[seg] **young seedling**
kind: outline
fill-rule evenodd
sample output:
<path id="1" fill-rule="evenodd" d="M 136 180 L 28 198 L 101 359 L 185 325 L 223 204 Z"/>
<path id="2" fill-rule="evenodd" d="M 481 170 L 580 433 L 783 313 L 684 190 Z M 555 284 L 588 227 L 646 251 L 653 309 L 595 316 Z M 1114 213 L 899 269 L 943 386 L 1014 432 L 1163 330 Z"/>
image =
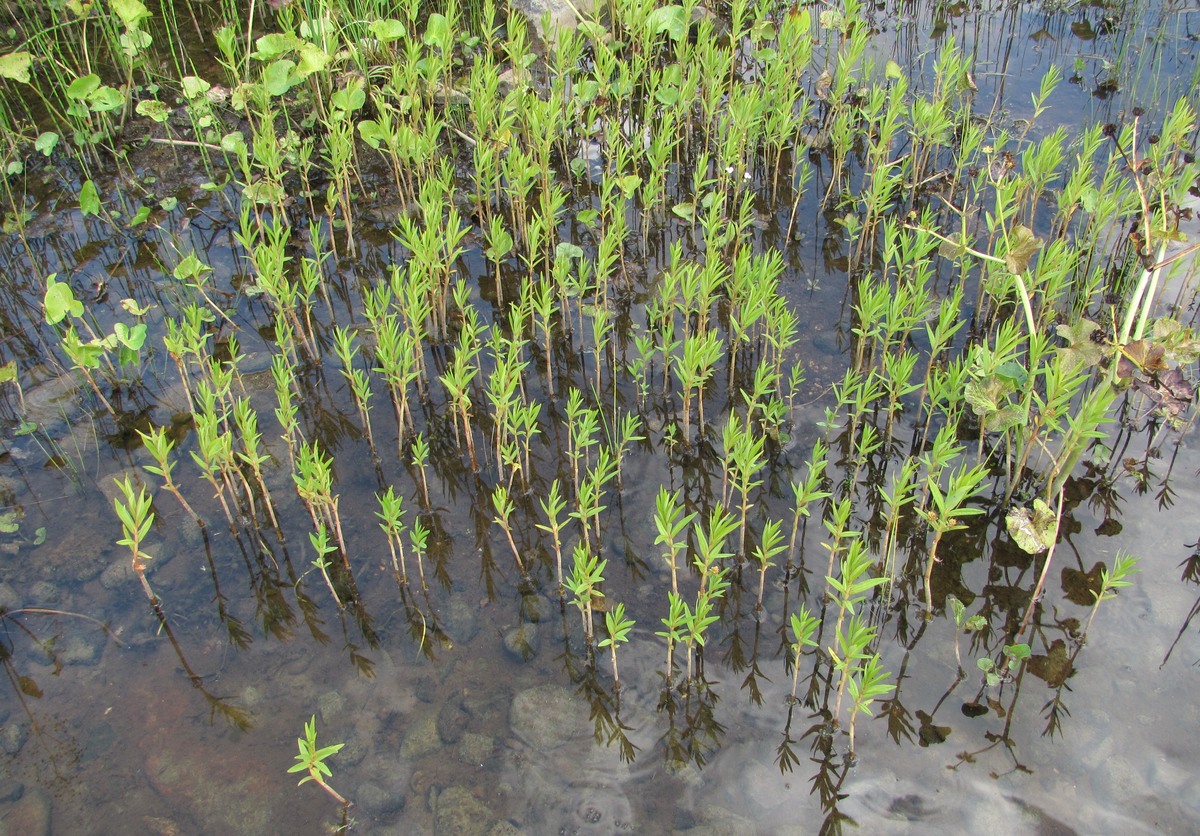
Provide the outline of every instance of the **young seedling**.
<path id="1" fill-rule="evenodd" d="M 1105 567 L 1101 572 L 1101 587 L 1099 592 L 1093 592 L 1095 600 L 1081 637 L 1085 639 L 1101 602 L 1115 598 L 1119 589 L 1130 586 L 1132 581 L 1126 579 L 1134 573 L 1141 571 L 1136 567 L 1140 559 L 1124 552 L 1118 551 L 1111 572 Z"/>
<path id="2" fill-rule="evenodd" d="M 966 606 L 956 597 L 950 594 L 945 601 L 951 610 L 955 623 L 955 651 L 957 670 L 957 676 L 959 680 L 966 675 L 962 665 L 959 639 L 962 632 L 977 632 L 984 629 L 987 623 L 983 615 L 977 614 L 968 618 L 966 616 Z"/>
<path id="3" fill-rule="evenodd" d="M 798 683 L 801 657 L 806 647 L 817 648 L 818 644 L 813 637 L 820 624 L 820 620 L 810 613 L 807 607 L 802 605 L 797 613 L 792 613 L 790 618 L 793 640 L 790 646 L 793 652 L 793 673 L 790 700 L 793 704 L 797 701 L 796 694 Z"/>
<path id="4" fill-rule="evenodd" d="M 537 528 L 551 535 L 556 561 L 556 573 L 560 598 L 564 590 L 564 580 L 562 558 L 562 541 L 561 537 L 563 524 L 562 513 L 566 508 L 566 501 L 562 498 L 558 479 L 554 479 L 546 499 L 539 499 L 539 503 L 548 520 L 547 524 L 537 523 Z"/>
<path id="5" fill-rule="evenodd" d="M 775 565 L 772 559 L 785 551 L 786 546 L 781 529 L 782 521 L 774 520 L 768 520 L 764 525 L 759 544 L 754 548 L 753 557 L 759 568 L 758 600 L 755 609 L 756 613 L 761 613 L 763 609 L 763 600 L 765 589 L 765 580 L 768 569 Z"/>
<path id="6" fill-rule="evenodd" d="M 385 492 L 377 495 L 380 509 L 375 515 L 381 519 L 380 526 L 387 537 L 396 582 L 402 586 L 407 584 L 407 574 L 402 536 L 404 530 L 402 498 L 395 494 L 394 488 L 390 484 Z"/>
<path id="7" fill-rule="evenodd" d="M 950 531 L 966 527 L 960 521 L 961 517 L 982 514 L 984 509 L 967 505 L 968 500 L 981 490 L 983 481 L 987 474 L 985 466 L 981 464 L 971 469 L 959 468 L 950 475 L 947 488 L 943 490 L 936 481 L 929 481 L 928 486 L 933 507 L 927 507 L 921 512 L 935 532 L 924 577 L 924 587 L 926 602 L 926 620 L 932 619 L 933 605 L 931 590 L 931 579 L 934 565 L 938 562 L 937 549 L 944 534 Z"/>
<path id="8" fill-rule="evenodd" d="M 527 569 L 514 539 L 510 522 L 510 518 L 513 508 L 513 504 L 506 488 L 499 484 L 494 490 L 492 495 L 493 503 L 496 513 L 494 520 L 503 530 L 512 551 L 518 567 L 523 577 L 528 577 Z"/>
<path id="9" fill-rule="evenodd" d="M 685 531 L 697 516 L 695 512 L 683 516 L 683 509 L 680 505 L 678 491 L 673 494 L 668 493 L 665 487 L 661 486 L 656 498 L 655 524 L 658 531 L 655 543 L 664 546 L 663 556 L 671 570 L 671 593 L 678 596 L 677 562 L 680 554 L 686 547 Z"/>
<path id="10" fill-rule="evenodd" d="M 852 678 L 849 683 L 849 690 L 852 700 L 849 728 L 849 756 L 853 761 L 855 753 L 855 724 L 857 716 L 861 713 L 872 716 L 870 708 L 872 702 L 892 691 L 895 685 L 884 681 L 891 675 L 880 667 L 880 655 L 874 654 L 862 665 L 857 676 Z"/>
<path id="11" fill-rule="evenodd" d="M 635 624 L 634 620 L 625 618 L 625 607 L 623 603 L 618 603 L 605 612 L 605 624 L 608 636 L 597 644 L 600 648 L 609 647 L 614 677 L 614 686 L 619 690 L 620 684 L 617 663 L 617 654 L 616 649 L 618 645 L 628 642 L 628 636 L 630 631 Z"/>
<path id="12" fill-rule="evenodd" d="M 351 802 L 330 786 L 325 779 L 333 777 L 331 771 L 325 761 L 343 748 L 344 744 L 340 743 L 324 747 L 318 747 L 315 728 L 315 714 L 305 725 L 305 736 L 297 739 L 299 752 L 294 758 L 299 762 L 288 768 L 288 773 L 308 772 L 298 783 L 298 787 L 309 781 L 315 782 L 344 808 L 351 806 Z"/>
<path id="13" fill-rule="evenodd" d="M 596 603 L 605 599 L 599 587 L 604 581 L 603 572 L 607 564 L 607 560 L 602 560 L 596 555 L 590 554 L 582 542 L 576 544 L 573 553 L 572 575 L 566 580 L 566 587 L 574 597 L 574 603 L 580 611 L 586 642 L 590 655 L 594 638 L 594 621 L 593 614 Z"/>
<path id="14" fill-rule="evenodd" d="M 1020 643 L 1006 646 L 1001 651 L 1006 660 L 1002 666 L 998 666 L 991 657 L 984 657 L 977 660 L 977 666 L 985 675 L 986 682 L 988 687 L 994 687 L 1013 676 L 1020 668 L 1021 664 L 1031 656 L 1031 650 L 1028 644 Z"/>
<path id="15" fill-rule="evenodd" d="M 333 585 L 328 571 L 332 564 L 328 561 L 328 555 L 337 551 L 337 547 L 331 542 L 324 523 L 319 523 L 316 530 L 309 533 L 310 541 L 317 555 L 312 565 L 319 570 L 339 610 L 345 608 Z"/>
<path id="16" fill-rule="evenodd" d="M 157 608 L 159 603 L 145 576 L 146 561 L 154 558 L 142 550 L 141 545 L 153 524 L 155 515 L 151 508 L 151 498 L 144 486 L 139 485 L 136 494 L 127 474 L 123 481 L 114 480 L 124 500 L 119 497 L 114 500 L 115 510 L 121 522 L 124 535 L 117 543 L 128 547 L 131 555 L 132 567 L 151 605 Z"/>

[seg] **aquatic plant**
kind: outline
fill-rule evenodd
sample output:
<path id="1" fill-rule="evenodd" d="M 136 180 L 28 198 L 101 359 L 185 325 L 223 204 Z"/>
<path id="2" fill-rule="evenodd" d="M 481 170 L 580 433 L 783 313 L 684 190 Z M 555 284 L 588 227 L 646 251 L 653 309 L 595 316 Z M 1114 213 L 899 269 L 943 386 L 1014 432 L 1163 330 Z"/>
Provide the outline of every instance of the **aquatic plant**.
<path id="1" fill-rule="evenodd" d="M 305 737 L 297 738 L 299 753 L 294 757 L 298 762 L 287 769 L 289 774 L 303 772 L 308 773 L 298 781 L 298 786 L 312 780 L 344 808 L 352 803 L 330 786 L 325 779 L 332 778 L 332 772 L 326 761 L 342 749 L 344 744 L 340 743 L 319 747 L 317 743 L 315 723 L 315 714 L 304 726 Z"/>

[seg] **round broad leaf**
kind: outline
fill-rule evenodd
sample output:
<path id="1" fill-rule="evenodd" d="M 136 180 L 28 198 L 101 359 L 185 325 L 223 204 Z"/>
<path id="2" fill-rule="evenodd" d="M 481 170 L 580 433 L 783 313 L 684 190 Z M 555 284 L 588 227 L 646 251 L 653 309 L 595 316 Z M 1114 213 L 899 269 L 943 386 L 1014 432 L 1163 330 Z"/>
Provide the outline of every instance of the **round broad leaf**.
<path id="1" fill-rule="evenodd" d="M 407 37 L 407 31 L 404 25 L 401 21 L 393 19 L 371 21 L 369 28 L 372 34 L 382 43 L 389 43 Z"/>
<path id="2" fill-rule="evenodd" d="M 1006 528 L 1017 544 L 1028 554 L 1037 554 L 1045 551 L 1053 545 L 1057 536 L 1057 524 L 1055 515 L 1043 500 L 1035 498 L 1033 510 L 1025 508 L 1013 508 L 1006 517 Z"/>
<path id="3" fill-rule="evenodd" d="M 296 64 L 289 59 L 281 59 L 270 63 L 263 74 L 263 84 L 270 96 L 280 96 L 284 94 L 299 80 L 299 76 L 294 72 Z"/>
<path id="4" fill-rule="evenodd" d="M 170 116 L 171 110 L 163 103 L 156 100 L 144 100 L 138 102 L 135 111 L 139 114 L 159 123 L 165 123 Z"/>
<path id="5" fill-rule="evenodd" d="M 454 43 L 448 19 L 444 15 L 435 12 L 428 17 L 427 28 L 422 40 L 428 46 L 436 46 L 443 52 L 448 52 Z"/>
<path id="6" fill-rule="evenodd" d="M 80 210 L 82 214 L 86 216 L 98 214 L 100 209 L 100 201 L 97 188 L 92 180 L 87 180 L 82 186 L 79 194 Z"/>
<path id="7" fill-rule="evenodd" d="M 152 15 L 145 5 L 138 0 L 112 0 L 111 6 L 114 12 L 120 17 L 122 22 L 127 29 L 137 29 L 143 21 Z"/>
<path id="8" fill-rule="evenodd" d="M 283 33 L 273 33 L 260 37 L 256 42 L 257 51 L 250 56 L 262 61 L 271 61 L 300 47 L 302 42 L 295 35 Z"/>
<path id="9" fill-rule="evenodd" d="M 88 95 L 88 104 L 94 112 L 112 112 L 124 106 L 125 99 L 122 93 L 113 87 L 104 84 Z"/>
<path id="10" fill-rule="evenodd" d="M 74 101 L 83 101 L 101 85 L 101 80 L 99 76 L 95 74 L 91 74 L 75 79 L 68 87 L 66 93 L 67 97 Z"/>
<path id="11" fill-rule="evenodd" d="M 191 101 L 207 93 L 211 88 L 211 84 L 204 79 L 194 76 L 186 76 L 181 79 L 181 86 L 185 97 Z"/>
<path id="12" fill-rule="evenodd" d="M 47 323 L 53 325 L 63 320 L 69 314 L 76 317 L 83 315 L 83 304 L 75 298 L 69 284 L 56 281 L 56 274 L 51 274 L 47 279 L 47 285 L 44 297 L 45 314 Z"/>
<path id="13" fill-rule="evenodd" d="M 30 68 L 32 60 L 32 54 L 26 51 L 17 51 L 0 56 L 0 77 L 12 79 L 26 84 L 30 83 Z"/>
<path id="14" fill-rule="evenodd" d="M 577 245 L 567 242 L 560 242 L 556 247 L 555 254 L 556 258 L 581 259 L 585 252 Z"/>
<path id="15" fill-rule="evenodd" d="M 329 63 L 331 56 L 322 49 L 314 44 L 305 41 L 299 49 L 297 71 L 297 75 L 303 78 L 321 70 Z"/>
<path id="16" fill-rule="evenodd" d="M 684 7 L 677 5 L 671 5 L 654 9 L 647 17 L 647 27 L 655 34 L 667 34 L 670 39 L 677 42 L 683 39 L 686 33 L 686 20 Z"/>
<path id="17" fill-rule="evenodd" d="M 37 151 L 48 157 L 52 154 L 59 141 L 60 137 L 56 132 L 42 132 L 35 140 L 34 146 Z"/>

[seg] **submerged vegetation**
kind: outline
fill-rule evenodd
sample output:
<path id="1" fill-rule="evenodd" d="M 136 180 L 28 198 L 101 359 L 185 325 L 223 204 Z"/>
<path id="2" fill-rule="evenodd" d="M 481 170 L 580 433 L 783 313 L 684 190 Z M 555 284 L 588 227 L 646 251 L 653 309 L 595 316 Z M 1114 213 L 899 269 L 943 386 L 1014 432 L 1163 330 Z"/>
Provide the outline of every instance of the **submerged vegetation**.
<path id="1" fill-rule="evenodd" d="M 151 588 L 143 545 L 153 526 L 180 512 L 200 530 L 219 620 L 237 647 L 252 637 L 226 606 L 236 551 L 259 603 L 262 633 L 284 640 L 298 622 L 324 641 L 323 596 L 354 621 L 345 644 L 364 675 L 379 636 L 368 601 L 399 595 L 414 643 L 429 657 L 450 646 L 440 610 L 454 585 L 480 581 L 488 596 L 531 606 L 541 591 L 580 612 L 561 626 L 566 673 L 597 688 L 612 669 L 608 740 L 623 739 L 617 659 L 640 645 L 662 646 L 659 709 L 698 722 L 717 700 L 704 663 L 718 645 L 757 703 L 763 678 L 792 688 L 779 713 L 810 712 L 830 810 L 874 710 L 912 738 L 897 708 L 911 648 L 927 629 L 953 632 L 958 686 L 965 676 L 959 634 L 970 629 L 982 712 L 1001 708 L 1001 693 L 1060 632 L 1079 648 L 1101 602 L 1132 582 L 1133 557 L 1079 567 L 1091 594 L 1049 617 L 1043 588 L 1066 521 L 1083 501 L 1108 518 L 1122 480 L 1150 478 L 1126 448 L 1145 433 L 1147 456 L 1191 425 L 1195 360 L 1193 200 L 1200 186 L 1194 99 L 1108 124 L 1060 127 L 1050 102 L 1064 75 L 1051 69 L 1024 110 L 1003 113 L 981 97 L 973 55 L 949 37 L 911 67 L 875 56 L 869 12 L 855 0 L 833 7 L 733 1 L 722 8 L 618 0 L 547 36 L 490 0 L 469 9 L 331 0 L 209 5 L 114 2 L 31 5 L 1 56 L 5 232 L 22 241 L 31 278 L 3 291 L 13 349 L 6 418 L 25 427 L 21 383 L 34 363 L 55 363 L 80 382 L 76 395 L 100 432 L 129 436 L 144 477 L 118 472 L 116 510 L 136 577 L 167 630 L 172 601 Z M 125 240 L 152 280 L 68 270 L 29 229 L 41 200 L 77 214 L 75 231 Z M 824 281 L 844 283 L 833 351 L 808 368 L 814 318 L 803 311 L 817 285 L 799 256 L 818 234 Z M 667 760 L 702 763 L 710 740 L 672 727 L 662 742 Z M 342 804 L 315 742 L 314 718 L 295 764 Z M 960 578 L 965 563 L 994 561 L 992 592 L 975 595 Z M 778 766 L 799 761 L 786 730 Z"/>

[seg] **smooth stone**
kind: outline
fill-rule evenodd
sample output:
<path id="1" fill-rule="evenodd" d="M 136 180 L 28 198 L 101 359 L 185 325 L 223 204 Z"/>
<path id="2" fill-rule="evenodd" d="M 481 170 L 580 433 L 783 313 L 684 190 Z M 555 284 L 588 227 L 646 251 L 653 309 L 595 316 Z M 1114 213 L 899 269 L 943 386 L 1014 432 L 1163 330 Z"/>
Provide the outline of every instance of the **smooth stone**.
<path id="1" fill-rule="evenodd" d="M 468 714 L 462 705 L 462 701 L 456 695 L 444 703 L 437 716 L 437 725 L 439 736 L 442 742 L 448 745 L 456 744 L 462 737 L 468 719 Z"/>
<path id="2" fill-rule="evenodd" d="M 0 583 L 0 607 L 7 611 L 18 609 L 22 606 L 20 597 L 15 589 L 9 583 Z"/>
<path id="3" fill-rule="evenodd" d="M 715 805 L 708 805 L 701 810 L 698 825 L 685 832 L 691 836 L 698 834 L 705 836 L 754 836 L 757 832 L 755 824 L 751 821 L 737 815 L 730 811 Z"/>
<path id="4" fill-rule="evenodd" d="M 469 764 L 481 767 L 493 755 L 495 748 L 495 739 L 489 736 L 468 732 L 463 735 L 458 748 L 458 752 L 460 759 Z"/>
<path id="5" fill-rule="evenodd" d="M 20 799 L 24 793 L 24 786 L 21 782 L 10 778 L 0 780 L 0 803 L 8 803 L 16 801 Z"/>
<path id="6" fill-rule="evenodd" d="M 130 554 L 126 551 L 113 551 L 117 555 L 100 574 L 100 585 L 107 590 L 118 589 L 130 584 L 140 584 L 136 573 L 133 568 Z M 147 560 L 145 564 L 145 573 L 149 578 L 158 564 L 152 560 Z M 151 546 L 146 548 L 146 552 L 153 555 L 159 550 Z"/>
<path id="7" fill-rule="evenodd" d="M 18 723 L 10 723 L 0 728 L 0 747 L 7 755 L 16 755 L 24 746 L 28 738 L 28 732 L 24 726 Z"/>
<path id="8" fill-rule="evenodd" d="M 551 604 L 550 599 L 539 593 L 529 593 L 521 596 L 520 609 L 521 616 L 527 623 L 536 624 L 551 618 L 557 614 L 557 607 Z"/>
<path id="9" fill-rule="evenodd" d="M 35 582 L 30 588 L 30 600 L 38 606 L 49 607 L 54 607 L 62 602 L 62 592 L 56 584 L 44 580 Z M 0 606 L 4 605 L 0 602 Z"/>
<path id="10" fill-rule="evenodd" d="M 0 836 L 47 836 L 50 832 L 51 810 L 48 798 L 42 791 L 36 789 L 25 794 L 17 801 L 0 809 Z"/>
<path id="11" fill-rule="evenodd" d="M 374 816 L 387 816 L 400 811 L 405 807 L 406 800 L 403 794 L 390 791 L 374 783 L 366 782 L 359 787 L 356 796 L 356 801 L 359 806 L 368 813 Z"/>
<path id="12" fill-rule="evenodd" d="M 510 707 L 510 727 L 514 734 L 537 751 L 544 752 L 591 736 L 592 728 L 588 720 L 588 709 L 587 704 L 576 700 L 569 690 L 557 684 L 547 684 L 522 691 L 515 696 Z"/>
<path id="13" fill-rule="evenodd" d="M 503 641 L 505 649 L 512 658 L 519 662 L 528 662 L 535 656 L 540 648 L 540 633 L 537 625 L 526 623 L 515 627 L 506 634 Z"/>
<path id="14" fill-rule="evenodd" d="M 93 632 L 85 635 L 78 635 L 72 636 L 66 640 L 58 651 L 58 657 L 64 664 L 88 666 L 96 664 L 100 656 L 100 650 L 106 637 L 102 632 Z"/>
<path id="15" fill-rule="evenodd" d="M 448 788 L 437 795 L 434 828 L 435 836 L 485 836 L 496 823 L 495 818 L 489 808 L 473 796 L 469 790 L 458 786 Z"/>
<path id="16" fill-rule="evenodd" d="M 433 714 L 428 714 L 412 724 L 407 733 L 401 746 L 400 755 L 404 760 L 411 762 L 433 754 L 441 750 L 442 744 L 437 727 L 437 716 Z"/>
<path id="17" fill-rule="evenodd" d="M 320 695 L 317 702 L 319 715 L 322 722 L 327 725 L 331 725 L 343 718 L 345 709 L 346 700 L 337 690 L 326 692 Z"/>
<path id="18" fill-rule="evenodd" d="M 522 836 L 526 831 L 518 827 L 511 822 L 507 821 L 501 821 L 494 824 L 488 832 L 488 836 Z"/>
<path id="19" fill-rule="evenodd" d="M 474 609 L 460 596 L 451 599 L 441 614 L 442 621 L 441 626 L 448 637 L 457 644 L 465 644 L 469 642 L 477 635 L 479 628 Z"/>

